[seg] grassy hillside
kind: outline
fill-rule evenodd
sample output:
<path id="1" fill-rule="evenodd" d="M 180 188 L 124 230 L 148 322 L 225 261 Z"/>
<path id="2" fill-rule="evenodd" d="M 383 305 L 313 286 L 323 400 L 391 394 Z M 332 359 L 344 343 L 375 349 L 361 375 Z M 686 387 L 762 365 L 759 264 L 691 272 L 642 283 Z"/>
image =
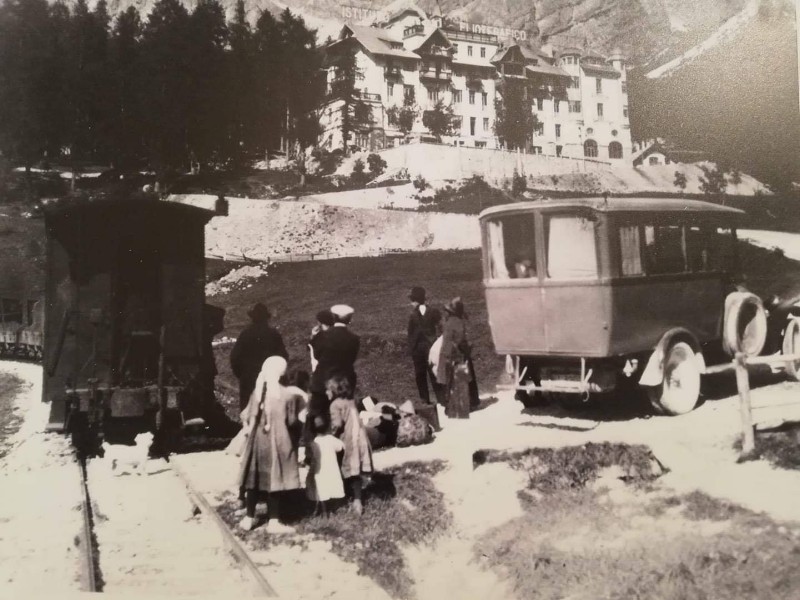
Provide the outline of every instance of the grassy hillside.
<path id="1" fill-rule="evenodd" d="M 462 296 L 469 314 L 468 335 L 474 343 L 477 377 L 482 389 L 492 391 L 503 367 L 503 361 L 495 355 L 491 343 L 481 284 L 480 256 L 478 251 L 424 253 L 363 259 L 348 259 L 275 265 L 268 277 L 249 289 L 211 298 L 209 303 L 227 308 L 224 335 L 236 336 L 248 322 L 247 311 L 256 301 L 266 302 L 277 314 L 274 323 L 282 333 L 291 357 L 290 368 L 310 370 L 306 345 L 316 312 L 339 302 L 348 303 L 356 309 L 352 329 L 361 336 L 362 348 L 357 368 L 361 396 L 368 394 L 393 402 L 417 398 L 413 371 L 406 347 L 406 327 L 411 308 L 407 297 L 411 286 L 420 285 L 427 289 L 431 305 L 439 305 L 457 294 Z M 217 366 L 220 372 L 219 383 L 225 389 L 235 392 L 237 383 L 230 372 L 228 359 L 229 349 L 217 352 Z"/>
<path id="2" fill-rule="evenodd" d="M 274 265 L 268 277 L 248 289 L 210 298 L 209 303 L 227 308 L 225 335 L 235 337 L 248 322 L 247 311 L 256 301 L 266 302 L 277 314 L 274 323 L 282 333 L 291 357 L 290 368 L 309 370 L 309 360 L 305 345 L 317 311 L 338 302 L 350 303 L 356 310 L 352 329 L 362 337 L 362 350 L 357 366 L 361 396 L 369 394 L 388 401 L 398 402 L 417 397 L 411 364 L 406 351 L 406 328 L 410 307 L 407 297 L 411 285 L 423 285 L 428 291 L 432 305 L 440 305 L 454 295 L 461 295 L 469 312 L 468 335 L 473 345 L 478 382 L 483 392 L 493 391 L 503 373 L 504 359 L 496 355 L 491 340 L 481 281 L 480 255 L 478 251 L 453 251 Z M 758 248 L 743 243 L 741 251 L 743 267 L 750 289 L 761 294 L 800 292 L 800 264 L 771 251 Z M 218 385 L 236 395 L 237 383 L 230 371 L 228 360 L 229 348 L 217 351 Z"/>

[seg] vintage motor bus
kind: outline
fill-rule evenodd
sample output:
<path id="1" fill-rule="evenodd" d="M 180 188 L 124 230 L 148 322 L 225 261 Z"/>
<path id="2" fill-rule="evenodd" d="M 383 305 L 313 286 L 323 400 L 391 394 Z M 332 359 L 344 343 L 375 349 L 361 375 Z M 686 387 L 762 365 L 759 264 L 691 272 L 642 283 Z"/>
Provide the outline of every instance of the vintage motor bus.
<path id="1" fill-rule="evenodd" d="M 720 362 L 739 350 L 753 356 L 762 352 L 767 330 L 766 315 L 759 297 L 736 288 L 736 224 L 745 213 L 738 210 L 695 200 L 609 197 L 522 202 L 489 208 L 481 213 L 485 297 L 496 352 L 514 357 L 517 397 L 525 401 L 539 395 L 588 399 L 589 395 L 642 385 L 656 409 L 671 415 L 691 411 L 698 402 L 701 375 L 706 369 L 706 362 Z"/>

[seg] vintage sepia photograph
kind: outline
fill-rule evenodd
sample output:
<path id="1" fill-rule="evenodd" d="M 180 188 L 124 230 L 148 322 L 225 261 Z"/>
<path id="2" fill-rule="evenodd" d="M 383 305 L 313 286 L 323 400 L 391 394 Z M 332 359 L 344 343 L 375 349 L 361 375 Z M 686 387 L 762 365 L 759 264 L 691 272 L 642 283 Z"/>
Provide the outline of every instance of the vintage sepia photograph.
<path id="1" fill-rule="evenodd" d="M 797 0 L 0 0 L 0 598 L 285 598 L 295 600 L 790 600 L 800 598 L 800 21 Z"/>

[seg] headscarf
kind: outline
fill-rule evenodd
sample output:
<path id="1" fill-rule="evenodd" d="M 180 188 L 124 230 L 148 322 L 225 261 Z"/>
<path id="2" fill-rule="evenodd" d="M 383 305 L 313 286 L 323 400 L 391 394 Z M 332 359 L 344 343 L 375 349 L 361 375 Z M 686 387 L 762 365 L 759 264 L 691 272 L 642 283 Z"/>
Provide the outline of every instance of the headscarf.
<path id="1" fill-rule="evenodd" d="M 285 373 L 287 369 L 287 362 L 282 356 L 269 356 L 264 362 L 257 378 L 254 393 L 258 395 L 256 401 L 255 407 L 262 403 L 261 393 L 266 384 L 266 392 L 263 398 L 263 408 L 266 419 L 265 430 L 269 431 L 270 427 L 269 416 L 269 411 L 265 410 L 271 401 L 280 399 L 281 391 L 282 387 L 280 383 L 280 379 Z"/>

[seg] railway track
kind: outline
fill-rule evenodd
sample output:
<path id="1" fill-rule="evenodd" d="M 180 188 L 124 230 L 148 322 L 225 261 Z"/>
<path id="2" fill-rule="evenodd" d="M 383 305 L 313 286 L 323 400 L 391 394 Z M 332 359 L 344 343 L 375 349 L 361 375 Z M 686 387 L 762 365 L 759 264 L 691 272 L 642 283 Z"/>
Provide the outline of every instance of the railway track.
<path id="1" fill-rule="evenodd" d="M 168 461 L 150 460 L 152 474 L 143 476 L 111 474 L 109 465 L 102 459 L 78 460 L 83 494 L 83 528 L 79 545 L 82 552 L 80 581 L 82 590 L 88 592 L 127 593 L 166 595 L 171 594 L 223 594 L 227 597 L 278 597 L 276 593 L 246 549 L 174 458 Z"/>

